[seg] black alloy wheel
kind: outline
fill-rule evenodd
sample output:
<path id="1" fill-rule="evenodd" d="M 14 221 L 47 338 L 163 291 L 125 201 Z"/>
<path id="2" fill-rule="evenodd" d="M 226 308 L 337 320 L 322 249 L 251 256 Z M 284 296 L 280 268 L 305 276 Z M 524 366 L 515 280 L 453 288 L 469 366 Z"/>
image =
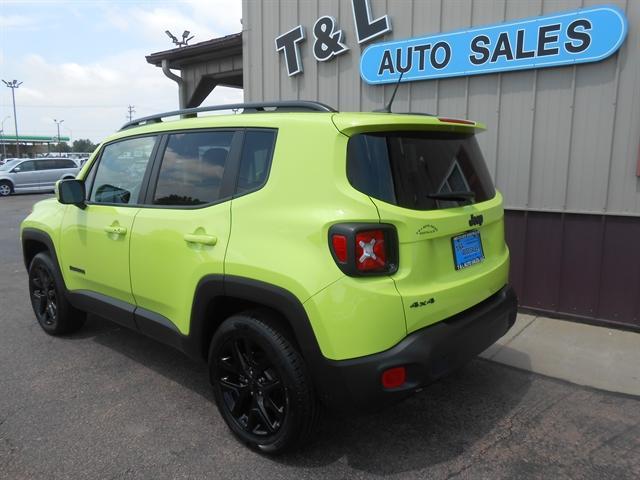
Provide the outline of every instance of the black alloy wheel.
<path id="1" fill-rule="evenodd" d="M 311 438 L 317 421 L 319 409 L 312 382 L 303 358 L 297 349 L 294 338 L 282 319 L 271 311 L 259 309 L 236 314 L 226 319 L 217 329 L 211 341 L 209 353 L 209 373 L 218 410 L 233 434 L 245 444 L 263 453 L 276 454 L 301 447 Z"/>
<path id="2" fill-rule="evenodd" d="M 32 305 L 37 318 L 41 325 L 53 329 L 57 326 L 58 310 L 58 305 L 54 279 L 51 273 L 42 265 L 37 265 L 30 276 L 29 283 Z"/>
<path id="3" fill-rule="evenodd" d="M 66 298 L 64 285 L 55 266 L 48 253 L 41 252 L 35 255 L 29 266 L 29 292 L 32 306 L 36 317 L 43 330 L 50 335 L 68 334 L 79 330 L 84 324 L 87 314 L 73 307 Z"/>
<path id="4" fill-rule="evenodd" d="M 260 437 L 264 437 L 276 434 L 284 422 L 287 411 L 288 398 L 279 374 L 261 347 L 247 338 L 237 336 L 230 338 L 219 352 L 216 359 L 217 365 L 217 381 L 222 391 L 222 397 L 224 405 L 237 425 L 247 433 Z"/>

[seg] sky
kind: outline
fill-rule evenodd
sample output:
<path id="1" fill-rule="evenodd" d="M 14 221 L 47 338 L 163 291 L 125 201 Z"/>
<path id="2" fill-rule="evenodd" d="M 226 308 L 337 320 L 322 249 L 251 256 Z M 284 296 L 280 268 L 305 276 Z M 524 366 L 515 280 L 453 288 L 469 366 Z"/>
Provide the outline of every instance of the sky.
<path id="1" fill-rule="evenodd" d="M 145 55 L 175 47 L 163 31 L 168 29 L 179 38 L 185 29 L 195 36 L 190 44 L 241 31 L 241 0 L 62 0 L 0 0 L 0 78 L 8 81 L 16 79 L 24 83 L 15 91 L 19 135 L 58 135 L 54 119 L 63 120 L 60 134 L 74 139 L 87 138 L 97 142 L 120 128 L 127 120 L 127 105 L 135 105 L 134 118 L 176 109 L 178 105 L 178 89 L 176 83 L 164 76 L 161 69 L 145 62 Z M 6 134 L 14 134 L 14 125 L 11 90 L 0 83 L 0 122 L 8 116 L 3 125 Z M 242 101 L 242 90 L 222 87 L 217 87 L 202 104 L 209 105 Z"/>

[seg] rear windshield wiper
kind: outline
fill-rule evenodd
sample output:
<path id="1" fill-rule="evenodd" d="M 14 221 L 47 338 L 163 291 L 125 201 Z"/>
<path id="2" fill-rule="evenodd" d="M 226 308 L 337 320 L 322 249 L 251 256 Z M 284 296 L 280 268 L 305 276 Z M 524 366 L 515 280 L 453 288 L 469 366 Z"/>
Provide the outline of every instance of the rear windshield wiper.
<path id="1" fill-rule="evenodd" d="M 428 194 L 427 197 L 431 199 L 440 200 L 462 201 L 473 200 L 475 197 L 475 193 L 471 191 L 453 191 L 451 192 L 444 192 Z"/>

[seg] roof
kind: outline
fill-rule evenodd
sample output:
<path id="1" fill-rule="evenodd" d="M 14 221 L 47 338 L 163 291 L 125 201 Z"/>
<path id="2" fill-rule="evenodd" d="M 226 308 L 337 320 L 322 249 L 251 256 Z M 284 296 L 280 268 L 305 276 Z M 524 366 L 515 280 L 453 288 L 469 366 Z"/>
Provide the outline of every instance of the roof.
<path id="1" fill-rule="evenodd" d="M 170 68 L 175 68 L 179 69 L 181 66 L 217 58 L 222 58 L 237 54 L 242 55 L 242 33 L 241 32 L 213 39 L 182 47 L 180 47 L 151 54 L 146 57 L 147 62 L 156 66 L 161 66 L 163 60 L 167 60 Z"/>

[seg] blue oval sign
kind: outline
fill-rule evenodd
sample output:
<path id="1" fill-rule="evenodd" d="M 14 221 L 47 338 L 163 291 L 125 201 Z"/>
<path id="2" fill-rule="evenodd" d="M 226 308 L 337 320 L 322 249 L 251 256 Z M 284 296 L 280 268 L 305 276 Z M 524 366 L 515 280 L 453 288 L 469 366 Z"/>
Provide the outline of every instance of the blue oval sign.
<path id="1" fill-rule="evenodd" d="M 599 6 L 507 23 L 398 41 L 384 42 L 369 46 L 362 54 L 360 67 L 362 79 L 370 84 L 395 83 L 403 73 L 402 82 L 460 76 L 464 76 L 515 70 L 541 68 L 599 61 L 613 54 L 623 42 L 627 32 L 627 21 L 623 11 L 614 6 Z"/>

